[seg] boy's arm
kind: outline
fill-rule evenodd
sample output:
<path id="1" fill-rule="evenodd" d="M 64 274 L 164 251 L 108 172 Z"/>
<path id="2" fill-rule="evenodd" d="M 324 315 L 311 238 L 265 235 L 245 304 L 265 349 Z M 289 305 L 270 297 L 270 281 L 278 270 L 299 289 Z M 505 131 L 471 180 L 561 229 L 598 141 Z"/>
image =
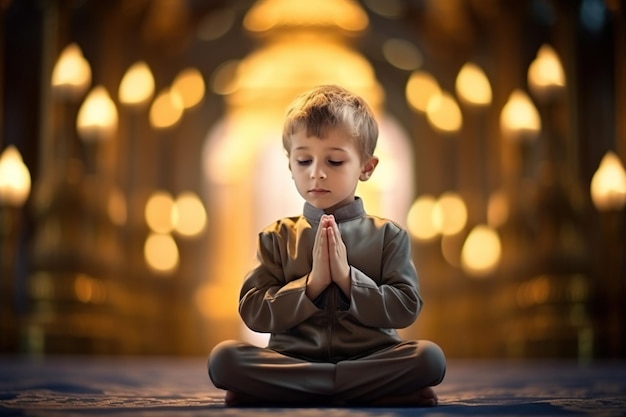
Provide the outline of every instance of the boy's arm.
<path id="1" fill-rule="evenodd" d="M 306 294 L 307 284 L 307 275 L 288 282 L 285 278 L 280 257 L 280 246 L 273 233 L 260 233 L 257 254 L 258 265 L 247 275 L 242 286 L 239 302 L 239 313 L 245 323 L 251 330 L 261 332 L 277 332 L 284 331 L 300 323 L 319 311 Z"/>
<path id="2" fill-rule="evenodd" d="M 419 290 L 417 273 L 413 264 L 408 234 L 404 230 L 400 230 L 384 247 L 382 255 L 383 259 L 381 285 L 353 266 L 350 271 L 351 279 L 351 299 L 349 312 L 363 324 L 368 326 L 386 328 L 403 328 L 412 324 L 418 316 L 422 306 L 422 301 Z"/>

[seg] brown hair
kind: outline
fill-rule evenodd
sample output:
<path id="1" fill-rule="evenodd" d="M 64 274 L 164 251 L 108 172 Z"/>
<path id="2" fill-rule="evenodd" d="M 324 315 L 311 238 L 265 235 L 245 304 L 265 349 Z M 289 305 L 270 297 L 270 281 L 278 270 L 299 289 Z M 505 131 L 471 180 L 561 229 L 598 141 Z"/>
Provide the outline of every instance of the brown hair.
<path id="1" fill-rule="evenodd" d="M 298 96 L 288 107 L 286 119 L 284 124 L 282 140 L 284 149 L 290 154 L 291 142 L 291 136 L 300 129 L 305 128 L 308 136 L 314 136 L 324 138 L 328 130 L 334 128 L 344 129 L 348 135 L 354 138 L 362 160 L 373 156 L 378 136 L 378 125 L 368 104 L 360 97 L 353 94 L 341 87 L 334 85 L 321 85 Z"/>

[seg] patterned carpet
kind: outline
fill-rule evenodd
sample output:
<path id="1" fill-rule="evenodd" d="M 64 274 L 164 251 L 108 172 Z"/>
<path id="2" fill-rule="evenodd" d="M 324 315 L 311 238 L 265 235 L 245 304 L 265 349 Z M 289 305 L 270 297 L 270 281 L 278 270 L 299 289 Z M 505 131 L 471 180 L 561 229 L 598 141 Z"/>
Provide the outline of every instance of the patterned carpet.
<path id="1" fill-rule="evenodd" d="M 599 363 L 583 366 L 572 362 L 550 361 L 450 361 L 446 379 L 437 389 L 441 405 L 433 408 L 226 408 L 223 403 L 223 393 L 212 386 L 208 380 L 204 358 L 116 358 L 56 357 L 36 360 L 10 357 L 0 357 L 0 416 L 56 416 L 60 417 L 87 416 L 244 416 L 358 417 L 445 416 L 598 416 L 603 417 L 626 416 L 626 362 Z"/>

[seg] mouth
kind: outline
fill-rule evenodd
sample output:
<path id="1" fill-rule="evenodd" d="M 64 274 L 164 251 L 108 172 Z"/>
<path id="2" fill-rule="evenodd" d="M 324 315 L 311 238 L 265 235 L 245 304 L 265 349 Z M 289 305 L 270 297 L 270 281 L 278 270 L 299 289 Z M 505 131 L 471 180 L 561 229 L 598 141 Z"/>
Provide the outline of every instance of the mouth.
<path id="1" fill-rule="evenodd" d="M 325 189 L 318 188 L 314 188 L 314 189 L 307 190 L 309 194 L 318 195 L 324 195 L 330 193 L 330 191 Z"/>

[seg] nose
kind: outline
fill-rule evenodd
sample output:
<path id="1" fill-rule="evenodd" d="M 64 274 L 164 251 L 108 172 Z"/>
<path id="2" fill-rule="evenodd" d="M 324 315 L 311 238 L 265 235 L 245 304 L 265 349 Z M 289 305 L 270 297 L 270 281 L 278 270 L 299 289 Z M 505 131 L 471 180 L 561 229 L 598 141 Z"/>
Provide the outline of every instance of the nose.
<path id="1" fill-rule="evenodd" d="M 324 179 L 327 177 L 324 168 L 322 164 L 317 162 L 315 162 L 311 164 L 310 174 L 310 178 L 313 179 Z"/>

